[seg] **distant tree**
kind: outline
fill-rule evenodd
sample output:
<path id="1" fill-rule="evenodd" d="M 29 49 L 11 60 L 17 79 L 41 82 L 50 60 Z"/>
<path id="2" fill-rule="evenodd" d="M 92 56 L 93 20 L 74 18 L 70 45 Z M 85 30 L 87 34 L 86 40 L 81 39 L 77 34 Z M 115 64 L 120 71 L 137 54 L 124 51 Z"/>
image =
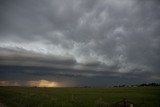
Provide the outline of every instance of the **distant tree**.
<path id="1" fill-rule="evenodd" d="M 140 86 L 160 86 L 160 84 L 156 83 L 147 83 L 149 84 L 144 83 L 139 85 Z"/>

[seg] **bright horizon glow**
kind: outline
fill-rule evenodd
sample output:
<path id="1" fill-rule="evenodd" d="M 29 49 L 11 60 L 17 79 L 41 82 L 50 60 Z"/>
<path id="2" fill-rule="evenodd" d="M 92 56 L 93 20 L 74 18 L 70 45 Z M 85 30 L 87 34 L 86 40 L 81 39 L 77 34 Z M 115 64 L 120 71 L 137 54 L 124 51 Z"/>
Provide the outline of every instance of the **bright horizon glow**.
<path id="1" fill-rule="evenodd" d="M 28 81 L 29 86 L 33 86 L 42 87 L 58 87 L 58 84 L 56 82 L 44 80 L 38 80 L 36 81 Z"/>
<path id="2" fill-rule="evenodd" d="M 0 86 L 28 86 L 35 87 L 33 86 L 40 87 L 59 87 L 60 86 L 57 82 L 45 80 L 33 80 L 29 81 L 25 81 L 27 82 L 23 81 L 0 81 Z"/>

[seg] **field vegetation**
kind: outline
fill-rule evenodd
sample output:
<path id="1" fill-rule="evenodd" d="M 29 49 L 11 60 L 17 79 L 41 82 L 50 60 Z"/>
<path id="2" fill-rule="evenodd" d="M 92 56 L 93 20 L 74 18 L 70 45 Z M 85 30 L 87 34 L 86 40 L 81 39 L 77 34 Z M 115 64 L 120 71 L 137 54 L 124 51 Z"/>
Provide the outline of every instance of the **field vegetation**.
<path id="1" fill-rule="evenodd" d="M 30 87 L 0 87 L 0 102 L 4 104 L 8 107 L 107 107 L 107 105 L 115 103 L 122 100 L 124 98 L 142 107 L 160 107 L 160 87 L 158 86 L 156 87 L 122 87 L 92 88 L 48 88 L 42 87 L 44 88 Z"/>

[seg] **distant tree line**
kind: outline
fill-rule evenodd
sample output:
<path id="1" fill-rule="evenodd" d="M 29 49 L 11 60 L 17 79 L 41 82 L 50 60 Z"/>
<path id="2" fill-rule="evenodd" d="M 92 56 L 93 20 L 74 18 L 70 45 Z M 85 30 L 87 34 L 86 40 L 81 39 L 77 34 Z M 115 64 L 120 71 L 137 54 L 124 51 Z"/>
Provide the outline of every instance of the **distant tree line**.
<path id="1" fill-rule="evenodd" d="M 144 83 L 139 85 L 140 86 L 160 86 L 160 84 L 158 83 L 147 83 L 149 84 Z"/>
<path id="2" fill-rule="evenodd" d="M 120 85 L 108 86 L 98 86 L 100 87 L 143 87 L 152 86 L 153 87 L 160 86 L 160 83 L 156 83 L 152 82 L 154 83 L 148 83 L 136 84 L 128 85 L 124 84 Z M 97 86 L 81 86 L 79 87 L 73 87 L 76 88 L 96 88 Z"/>
<path id="3" fill-rule="evenodd" d="M 143 84 L 130 85 L 124 85 L 126 84 L 120 85 L 116 85 L 112 87 L 139 87 L 152 86 L 160 86 L 160 83 L 141 83 Z"/>

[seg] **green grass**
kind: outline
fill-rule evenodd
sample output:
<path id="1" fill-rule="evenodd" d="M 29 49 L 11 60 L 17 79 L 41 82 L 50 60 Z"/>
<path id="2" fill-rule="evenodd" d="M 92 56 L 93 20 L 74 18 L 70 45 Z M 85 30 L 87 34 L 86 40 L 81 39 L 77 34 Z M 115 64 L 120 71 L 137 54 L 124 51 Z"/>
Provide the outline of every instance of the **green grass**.
<path id="1" fill-rule="evenodd" d="M 127 98 L 130 101 L 136 104 L 141 105 L 141 107 L 160 107 L 160 87 L 125 87 L 117 88 L 119 87 L 111 88 L 44 88 L 24 87 L 0 87 L 0 102 L 4 104 L 8 107 L 99 107 L 99 102 L 112 103 L 117 102 L 123 99 L 123 98 Z M 143 101 L 145 103 L 142 105 Z"/>

